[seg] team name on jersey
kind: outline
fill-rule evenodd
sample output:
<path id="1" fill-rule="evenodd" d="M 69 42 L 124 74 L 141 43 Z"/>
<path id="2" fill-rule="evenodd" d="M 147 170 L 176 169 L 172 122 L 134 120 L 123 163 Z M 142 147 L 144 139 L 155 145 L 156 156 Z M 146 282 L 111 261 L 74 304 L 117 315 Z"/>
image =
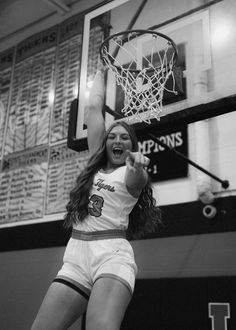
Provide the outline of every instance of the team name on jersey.
<path id="1" fill-rule="evenodd" d="M 95 186 L 96 186 L 98 191 L 103 190 L 101 189 L 107 190 L 111 192 L 115 192 L 115 187 L 108 184 L 106 184 L 104 183 L 104 179 L 100 179 L 100 177 L 94 185 Z"/>

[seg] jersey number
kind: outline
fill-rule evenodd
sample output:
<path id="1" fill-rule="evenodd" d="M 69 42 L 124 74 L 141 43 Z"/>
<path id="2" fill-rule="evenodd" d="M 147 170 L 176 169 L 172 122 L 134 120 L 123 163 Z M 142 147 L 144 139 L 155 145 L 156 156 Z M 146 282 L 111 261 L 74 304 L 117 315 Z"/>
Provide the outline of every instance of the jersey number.
<path id="1" fill-rule="evenodd" d="M 93 194 L 90 199 L 89 205 L 88 206 L 89 214 L 96 217 L 100 217 L 102 212 L 102 208 L 104 203 L 104 199 L 100 196 L 95 194 Z"/>

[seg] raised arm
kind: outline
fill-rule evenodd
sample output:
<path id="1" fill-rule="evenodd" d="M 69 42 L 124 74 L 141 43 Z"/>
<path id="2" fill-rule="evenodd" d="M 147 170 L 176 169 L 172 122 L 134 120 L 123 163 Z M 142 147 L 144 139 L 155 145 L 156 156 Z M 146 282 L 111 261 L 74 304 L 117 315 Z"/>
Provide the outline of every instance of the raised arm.
<path id="1" fill-rule="evenodd" d="M 93 154 L 99 147 L 101 143 L 103 137 L 105 133 L 105 123 L 104 118 L 102 112 L 104 104 L 105 87 L 104 76 L 104 70 L 101 66 L 97 72 L 94 81 L 93 85 L 91 89 L 87 107 L 87 113 L 88 111 L 87 120 L 87 130 L 88 128 L 87 134 L 88 146 L 90 154 Z"/>

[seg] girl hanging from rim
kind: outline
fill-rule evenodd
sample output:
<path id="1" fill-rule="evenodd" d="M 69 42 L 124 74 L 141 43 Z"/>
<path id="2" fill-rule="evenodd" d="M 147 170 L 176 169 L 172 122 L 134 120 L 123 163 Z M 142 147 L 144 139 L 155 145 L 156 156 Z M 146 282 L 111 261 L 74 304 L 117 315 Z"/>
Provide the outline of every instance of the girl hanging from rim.
<path id="1" fill-rule="evenodd" d="M 67 245 L 64 256 L 64 264 L 49 288 L 31 330 L 68 329 L 78 318 L 86 312 L 86 330 L 119 330 L 127 307 L 132 297 L 137 271 L 133 250 L 127 238 L 139 238 L 146 234 L 157 230 L 160 220 L 160 211 L 153 196 L 151 187 L 146 169 L 149 163 L 149 159 L 139 152 L 137 139 L 133 128 L 124 121 L 115 121 L 106 132 L 103 113 L 104 99 L 104 68 L 100 65 L 89 97 L 87 122 L 88 134 L 88 145 L 91 156 L 85 168 L 78 176 L 75 188 L 71 191 L 65 218 L 65 225 L 72 228 L 72 235 Z"/>

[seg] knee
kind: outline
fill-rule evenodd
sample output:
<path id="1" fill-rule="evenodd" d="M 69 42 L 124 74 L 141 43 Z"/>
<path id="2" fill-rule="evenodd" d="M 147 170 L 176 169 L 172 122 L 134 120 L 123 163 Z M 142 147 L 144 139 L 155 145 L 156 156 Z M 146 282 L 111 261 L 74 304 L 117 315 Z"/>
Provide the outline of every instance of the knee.
<path id="1" fill-rule="evenodd" d="M 86 330 L 116 330 L 120 329 L 120 325 L 119 324 L 115 324 L 117 323 L 114 319 L 112 320 L 109 316 L 105 315 L 101 315 L 96 317 L 91 315 L 87 317 L 86 322 Z"/>

